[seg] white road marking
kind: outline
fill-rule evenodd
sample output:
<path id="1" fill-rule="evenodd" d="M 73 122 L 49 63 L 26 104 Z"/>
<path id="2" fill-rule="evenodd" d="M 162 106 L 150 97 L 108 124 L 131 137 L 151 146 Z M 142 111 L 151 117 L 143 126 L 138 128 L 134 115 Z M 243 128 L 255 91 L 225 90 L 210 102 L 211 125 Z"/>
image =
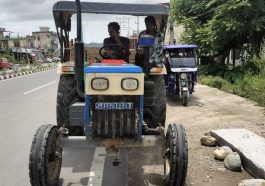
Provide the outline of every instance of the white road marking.
<path id="1" fill-rule="evenodd" d="M 91 168 L 89 174 L 88 186 L 98 186 L 102 185 L 103 175 L 105 160 L 107 154 L 106 153 L 105 147 L 96 147 L 92 163 Z"/>
<path id="2" fill-rule="evenodd" d="M 32 92 L 40 89 L 55 83 L 57 81 L 53 81 L 53 82 L 46 84 L 42 86 L 38 87 L 34 89 L 24 93 L 24 95 Z"/>

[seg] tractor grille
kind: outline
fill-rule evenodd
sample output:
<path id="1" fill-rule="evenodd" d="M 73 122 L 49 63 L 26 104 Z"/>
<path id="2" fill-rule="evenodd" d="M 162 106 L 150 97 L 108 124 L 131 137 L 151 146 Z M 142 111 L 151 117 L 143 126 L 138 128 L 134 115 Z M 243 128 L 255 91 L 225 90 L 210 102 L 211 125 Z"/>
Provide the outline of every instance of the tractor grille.
<path id="1" fill-rule="evenodd" d="M 93 135 L 94 137 L 115 138 L 134 138 L 136 134 L 136 118 L 138 105 L 137 96 L 93 96 L 92 98 L 91 96 L 92 116 L 92 125 Z M 109 102 L 107 103 L 114 102 L 121 102 L 119 103 L 126 102 L 132 102 L 133 104 L 133 109 L 121 110 L 96 110 L 95 105 L 98 102 Z"/>

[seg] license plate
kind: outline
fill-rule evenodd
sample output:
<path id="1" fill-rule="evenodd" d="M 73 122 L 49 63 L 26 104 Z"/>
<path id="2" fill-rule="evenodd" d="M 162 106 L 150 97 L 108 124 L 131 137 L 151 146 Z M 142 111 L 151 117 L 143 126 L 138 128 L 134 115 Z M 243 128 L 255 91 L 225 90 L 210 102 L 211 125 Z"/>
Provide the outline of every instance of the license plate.
<path id="1" fill-rule="evenodd" d="M 131 102 L 96 102 L 95 105 L 95 109 L 98 110 L 124 110 L 133 109 L 133 103 Z"/>

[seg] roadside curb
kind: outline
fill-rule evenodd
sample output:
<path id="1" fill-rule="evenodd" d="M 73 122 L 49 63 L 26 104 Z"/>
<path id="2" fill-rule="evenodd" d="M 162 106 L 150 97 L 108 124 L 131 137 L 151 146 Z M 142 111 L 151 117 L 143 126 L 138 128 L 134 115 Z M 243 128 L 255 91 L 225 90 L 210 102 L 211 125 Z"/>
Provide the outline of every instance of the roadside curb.
<path id="1" fill-rule="evenodd" d="M 0 81 L 2 80 L 9 79 L 20 76 L 22 76 L 35 73 L 38 72 L 45 71 L 57 68 L 57 66 L 53 67 L 49 67 L 36 70 L 34 70 L 26 72 L 12 73 L 13 74 L 0 75 Z"/>

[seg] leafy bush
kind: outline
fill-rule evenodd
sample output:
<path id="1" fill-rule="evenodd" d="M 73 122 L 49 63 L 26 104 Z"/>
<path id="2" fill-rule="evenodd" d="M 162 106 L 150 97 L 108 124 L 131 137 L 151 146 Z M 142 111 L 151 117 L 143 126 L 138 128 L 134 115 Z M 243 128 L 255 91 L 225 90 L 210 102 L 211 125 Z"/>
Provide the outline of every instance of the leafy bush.
<path id="1" fill-rule="evenodd" d="M 243 78 L 243 72 L 242 67 L 237 67 L 231 70 L 228 70 L 224 72 L 223 78 L 233 84 L 234 83 L 235 83 Z"/>
<path id="2" fill-rule="evenodd" d="M 237 82 L 234 87 L 234 93 L 240 96 L 247 98 L 256 102 L 260 105 L 265 106 L 265 77 L 260 75 L 252 76 L 254 75 L 248 74 L 244 76 L 244 77 L 242 80 Z"/>
<path id="3" fill-rule="evenodd" d="M 222 87 L 225 87 L 230 83 L 228 82 L 222 78 L 217 76 L 200 76 L 199 78 L 199 82 L 201 83 L 215 88 L 222 89 Z"/>
<path id="4" fill-rule="evenodd" d="M 210 65 L 199 66 L 198 73 L 201 75 L 207 76 L 209 75 L 213 76 L 217 76 L 221 77 L 226 80 L 232 83 L 235 83 L 238 79 L 242 79 L 243 77 L 243 71 L 242 67 L 237 67 L 231 70 L 229 70 L 227 65 L 221 64 L 208 64 Z"/>
<path id="5" fill-rule="evenodd" d="M 13 63 L 16 63 L 17 62 L 15 58 L 14 57 L 14 56 L 6 54 L 3 56 L 5 58 L 9 61 Z"/>
<path id="6" fill-rule="evenodd" d="M 222 64 L 218 64 L 214 63 L 215 64 L 211 64 L 199 66 L 198 71 L 199 74 L 202 75 L 209 76 L 207 75 L 218 76 L 223 76 L 225 71 L 229 70 L 228 69 L 227 66 Z"/>

